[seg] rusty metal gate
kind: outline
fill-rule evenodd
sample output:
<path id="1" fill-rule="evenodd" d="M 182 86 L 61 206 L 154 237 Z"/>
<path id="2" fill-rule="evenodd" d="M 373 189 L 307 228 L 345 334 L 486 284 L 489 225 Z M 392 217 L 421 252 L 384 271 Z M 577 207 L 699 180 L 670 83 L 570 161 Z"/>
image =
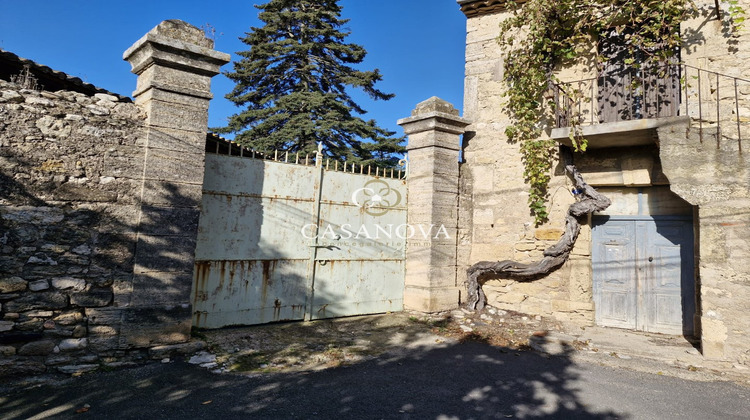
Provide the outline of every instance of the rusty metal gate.
<path id="1" fill-rule="evenodd" d="M 193 287 L 193 326 L 215 328 L 231 325 L 250 325 L 286 320 L 306 320 L 402 310 L 403 296 L 405 238 L 409 231 L 406 221 L 406 184 L 398 173 L 367 175 L 368 168 L 339 167 L 325 163 L 309 165 L 282 162 L 290 159 L 258 159 L 207 153 Z"/>

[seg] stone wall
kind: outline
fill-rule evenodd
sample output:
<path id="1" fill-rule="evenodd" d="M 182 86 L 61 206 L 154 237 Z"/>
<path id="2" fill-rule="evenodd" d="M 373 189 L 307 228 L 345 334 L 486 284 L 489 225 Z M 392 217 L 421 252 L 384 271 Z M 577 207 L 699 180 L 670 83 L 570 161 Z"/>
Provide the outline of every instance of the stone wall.
<path id="1" fill-rule="evenodd" d="M 671 123 L 659 130 L 656 145 L 594 150 L 575 156 L 576 163 L 586 179 L 594 186 L 603 187 L 616 198 L 617 211 L 627 211 L 628 197 L 635 187 L 647 187 L 650 192 L 685 211 L 683 204 L 665 189 L 668 184 L 675 194 L 699 209 L 696 236 L 700 240 L 698 260 L 699 310 L 703 328 L 704 353 L 707 357 L 748 363 L 750 343 L 745 337 L 750 320 L 740 312 L 750 303 L 748 276 L 739 262 L 750 258 L 747 240 L 748 203 L 746 193 L 750 180 L 746 172 L 746 153 L 739 153 L 736 124 L 739 119 L 743 138 L 750 139 L 747 123 L 750 119 L 750 83 L 739 81 L 737 104 L 732 78 L 722 78 L 718 85 L 704 78 L 701 85 L 702 113 L 705 139 L 702 144 L 695 128 L 698 124 L 698 99 L 697 80 L 690 77 L 687 83 L 693 129 L 673 132 Z M 472 122 L 464 137 L 464 162 L 461 166 L 458 258 L 459 278 L 467 266 L 479 261 L 511 259 L 526 262 L 538 259 L 545 248 L 555 242 L 562 232 L 565 211 L 573 199 L 568 181 L 557 164 L 550 184 L 549 223 L 536 227 L 527 207 L 528 185 L 523 182 L 523 168 L 517 144 L 508 144 L 504 131 L 509 121 L 504 109 L 503 59 L 497 43 L 498 25 L 509 14 L 496 10 L 488 14 L 472 16 L 467 21 L 466 67 L 464 101 L 464 117 Z M 591 263 L 591 228 L 584 224 L 568 263 L 543 279 L 525 283 L 506 280 L 489 280 L 484 287 L 490 305 L 585 324 L 594 322 Z M 717 21 L 713 1 L 697 1 L 703 14 L 681 26 L 691 40 L 681 54 L 687 64 L 737 77 L 750 78 L 750 68 L 741 64 L 747 60 L 750 49 L 750 33 L 746 27 L 737 34 L 728 33 L 727 2 L 722 2 L 722 19 Z M 570 81 L 587 78 L 593 74 L 589 67 L 560 69 L 561 80 Z M 716 141 L 716 112 L 722 121 L 722 138 Z M 741 0 L 740 5 L 750 11 L 750 1 Z M 654 130 L 648 133 L 656 140 L 658 133 Z M 720 101 L 719 112 L 716 105 L 717 95 Z"/>
<path id="2" fill-rule="evenodd" d="M 541 258 L 543 250 L 557 241 L 563 232 L 565 213 L 573 198 L 559 166 L 550 184 L 550 223 L 536 227 L 528 208 L 528 187 L 523 181 L 523 167 L 518 145 L 508 143 L 504 131 L 509 122 L 508 116 L 503 113 L 504 102 L 503 61 L 497 41 L 499 23 L 507 16 L 504 12 L 467 19 L 466 71 L 464 102 L 464 117 L 472 122 L 464 136 L 463 163 L 461 167 L 461 180 L 459 242 L 459 275 L 465 279 L 465 268 L 478 261 L 511 259 L 522 262 L 530 262 Z M 588 226 L 584 226 L 570 261 L 561 269 L 538 281 L 522 283 L 508 280 L 489 280 L 484 287 L 490 304 L 501 308 L 589 323 L 593 320 L 590 288 L 569 280 L 573 272 L 586 277 L 589 264 Z"/>
<path id="3" fill-rule="evenodd" d="M 746 153 L 739 153 L 735 144 L 724 142 L 720 148 L 716 148 L 715 135 L 706 137 L 702 144 L 695 129 L 686 136 L 687 121 L 659 128 L 660 152 L 665 174 L 670 179 L 670 189 L 698 208 L 699 264 L 700 309 L 699 320 L 702 330 L 702 348 L 705 358 L 738 362 L 750 368 L 750 337 L 747 330 L 750 325 L 750 265 L 746 263 L 750 258 L 750 156 Z"/>
<path id="4" fill-rule="evenodd" d="M 0 376 L 40 373 L 51 370 L 72 373 L 125 364 L 147 357 L 157 358 L 171 351 L 190 351 L 191 306 L 190 295 L 203 175 L 210 79 L 230 57 L 216 51 L 200 29 L 179 21 L 163 21 L 125 53 L 139 76 L 135 104 L 101 92 L 93 96 L 67 91 L 52 92 L 27 90 L 8 82 L 0 81 L 0 349 Z"/>
<path id="5" fill-rule="evenodd" d="M 43 372 L 49 366 L 64 371 L 85 369 L 115 361 L 117 346 L 110 345 L 107 340 L 117 334 L 117 321 L 98 319 L 97 312 L 102 308 L 116 306 L 115 291 L 132 282 L 135 226 L 139 209 L 138 200 L 144 160 L 145 114 L 132 103 L 120 102 L 113 95 L 101 94 L 91 97 L 75 92 L 41 92 L 22 89 L 17 85 L 0 80 L 0 239 L 0 352 L 4 356 L 0 366 L 0 374 Z"/>

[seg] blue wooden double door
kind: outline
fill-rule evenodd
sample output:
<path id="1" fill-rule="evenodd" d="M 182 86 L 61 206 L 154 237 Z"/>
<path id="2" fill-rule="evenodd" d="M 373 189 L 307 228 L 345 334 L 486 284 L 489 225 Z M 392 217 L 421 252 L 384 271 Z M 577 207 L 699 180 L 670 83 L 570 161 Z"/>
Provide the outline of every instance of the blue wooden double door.
<path id="1" fill-rule="evenodd" d="M 601 325 L 668 334 L 680 334 L 692 336 L 694 332 L 693 318 L 696 306 L 692 220 L 684 218 L 653 218 L 643 217 L 621 218 L 610 216 L 596 216 L 593 220 L 592 243 L 593 286 L 597 325 Z"/>

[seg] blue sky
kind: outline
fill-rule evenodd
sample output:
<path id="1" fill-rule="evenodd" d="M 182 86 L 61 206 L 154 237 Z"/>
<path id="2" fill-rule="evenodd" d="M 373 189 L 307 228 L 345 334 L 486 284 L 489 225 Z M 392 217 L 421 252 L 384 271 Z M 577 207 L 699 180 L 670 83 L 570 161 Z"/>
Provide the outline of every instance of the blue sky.
<path id="1" fill-rule="evenodd" d="M 221 0 L 217 1 L 173 0 L 64 0 L 0 0 L 0 48 L 80 78 L 99 87 L 128 96 L 135 89 L 135 78 L 128 63 L 122 60 L 122 53 L 140 37 L 164 19 L 180 19 L 197 26 L 209 24 L 216 29 L 216 50 L 232 54 L 233 61 L 237 57 L 235 52 L 247 49 L 238 39 L 253 26 L 261 26 L 254 4 L 262 4 L 264 0 Z M 347 25 L 352 33 L 346 41 L 362 44 L 369 53 L 361 69 L 379 68 L 384 78 L 377 86 L 383 91 L 397 94 L 391 101 L 372 101 L 363 95 L 352 94 L 368 112 L 365 118 L 374 118 L 381 126 L 404 134 L 395 121 L 407 116 L 417 103 L 432 96 L 440 96 L 461 110 L 463 98 L 465 19 L 454 0 L 341 0 L 342 16 L 351 20 Z M 212 89 L 214 96 L 210 110 L 210 126 L 224 126 L 227 116 L 236 113 L 237 108 L 223 96 L 233 88 L 233 82 L 222 75 L 213 78 Z"/>

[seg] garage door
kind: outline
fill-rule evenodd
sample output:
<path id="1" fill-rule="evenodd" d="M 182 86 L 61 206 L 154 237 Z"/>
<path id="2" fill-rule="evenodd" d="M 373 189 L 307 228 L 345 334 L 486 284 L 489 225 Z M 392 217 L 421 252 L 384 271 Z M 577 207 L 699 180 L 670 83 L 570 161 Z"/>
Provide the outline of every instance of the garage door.
<path id="1" fill-rule="evenodd" d="M 680 217 L 639 218 L 620 218 L 612 216 L 599 216 L 594 218 L 592 238 L 592 254 L 594 297 L 596 308 L 596 321 L 598 325 L 617 327 L 670 334 L 694 335 L 693 316 L 695 312 L 695 285 L 693 259 L 693 237 L 692 220 Z"/>

